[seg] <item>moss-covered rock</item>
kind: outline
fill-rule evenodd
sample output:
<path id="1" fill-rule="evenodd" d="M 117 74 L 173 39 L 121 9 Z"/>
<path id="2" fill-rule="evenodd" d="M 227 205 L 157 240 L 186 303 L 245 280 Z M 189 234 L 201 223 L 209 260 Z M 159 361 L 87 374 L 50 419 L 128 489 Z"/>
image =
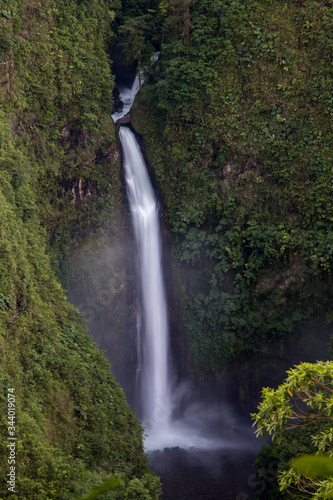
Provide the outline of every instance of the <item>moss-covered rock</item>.
<path id="1" fill-rule="evenodd" d="M 107 54 L 115 5 L 108 2 L 20 2 L 15 0 L 11 2 L 2 1 L 0 8 L 1 51 L 0 60 L 0 209 L 0 423 L 2 439 L 0 449 L 0 497 L 22 500 L 72 499 L 103 483 L 110 474 L 122 478 L 122 486 L 115 492 L 105 493 L 103 498 L 124 498 L 130 481 L 136 479 L 153 485 L 149 490 L 155 499 L 158 487 L 155 476 L 151 477 L 142 443 L 142 429 L 133 412 L 128 406 L 123 392 L 111 373 L 108 361 L 92 341 L 77 310 L 68 303 L 52 267 L 64 278 L 67 271 L 59 266 L 59 259 L 83 233 L 98 231 L 102 223 L 111 233 L 119 229 L 121 222 L 114 219 L 122 209 L 122 192 L 119 160 L 111 117 L 113 80 Z M 8 475 L 10 466 L 15 467 L 15 488 L 9 491 Z M 12 442 L 16 444 L 11 454 L 7 444 Z"/>
<path id="2" fill-rule="evenodd" d="M 257 351 L 273 339 L 288 335 L 315 313 L 330 324 L 332 289 L 332 159 L 331 54 L 333 41 L 331 33 L 332 9 L 328 2 L 290 2 L 283 5 L 278 1 L 265 2 L 260 0 L 224 2 L 206 1 L 194 4 L 180 3 L 173 10 L 166 5 L 161 18 L 164 31 L 160 57 L 131 112 L 133 126 L 144 138 L 148 156 L 164 201 L 167 220 L 176 238 L 180 278 L 183 287 L 182 310 L 194 362 L 200 372 L 218 371 L 231 361 Z"/>

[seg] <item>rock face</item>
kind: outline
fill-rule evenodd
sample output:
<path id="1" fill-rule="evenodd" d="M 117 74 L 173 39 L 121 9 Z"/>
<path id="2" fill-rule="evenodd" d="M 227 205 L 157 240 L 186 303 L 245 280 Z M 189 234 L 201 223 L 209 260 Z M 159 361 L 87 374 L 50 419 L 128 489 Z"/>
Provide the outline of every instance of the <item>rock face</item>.
<path id="1" fill-rule="evenodd" d="M 129 112 L 128 114 L 127 114 L 121 118 L 119 118 L 116 122 L 116 124 L 123 125 L 130 123 L 131 119 Z"/>
<path id="2" fill-rule="evenodd" d="M 122 111 L 124 105 L 120 97 L 120 93 L 118 88 L 116 86 L 113 91 L 114 104 L 113 105 L 112 114 L 117 112 L 118 113 Z"/>

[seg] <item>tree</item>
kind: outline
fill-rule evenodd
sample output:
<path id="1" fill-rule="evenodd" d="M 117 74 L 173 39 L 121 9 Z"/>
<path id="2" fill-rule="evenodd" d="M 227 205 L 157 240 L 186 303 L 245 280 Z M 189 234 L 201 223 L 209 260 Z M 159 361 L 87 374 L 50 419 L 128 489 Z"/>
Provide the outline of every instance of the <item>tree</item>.
<path id="1" fill-rule="evenodd" d="M 333 362 L 303 363 L 288 371 L 288 378 L 275 390 L 265 387 L 262 392 L 262 401 L 258 407 L 258 413 L 252 415 L 257 427 L 256 434 L 262 436 L 271 435 L 273 440 L 282 442 L 288 430 L 299 428 L 305 428 L 315 423 L 320 425 L 321 431 L 312 437 L 312 443 L 316 449 L 318 455 L 324 455 L 333 456 Z M 333 477 L 326 478 L 325 473 L 318 477 L 305 469 L 300 469 L 297 463 L 291 462 L 289 469 L 281 473 L 278 478 L 280 491 L 286 490 L 294 497 L 319 499 L 331 498 L 333 483 Z"/>
<path id="2" fill-rule="evenodd" d="M 166 20 L 165 25 L 174 31 L 175 38 L 176 40 L 180 39 L 184 44 L 189 51 L 190 45 L 190 23 L 191 17 L 190 8 L 193 7 L 194 1 L 192 0 L 163 0 L 160 4 L 160 11 L 162 15 Z"/>
<path id="3" fill-rule="evenodd" d="M 146 32 L 148 31 L 150 26 L 149 23 L 152 17 L 149 13 L 138 17 L 133 17 L 129 18 L 125 21 L 124 25 L 119 28 L 119 33 L 125 38 L 121 45 L 126 49 L 127 58 L 130 60 L 137 60 L 138 63 L 139 84 L 141 88 L 141 69 L 143 56 L 147 48 L 147 45 L 145 37 Z"/>

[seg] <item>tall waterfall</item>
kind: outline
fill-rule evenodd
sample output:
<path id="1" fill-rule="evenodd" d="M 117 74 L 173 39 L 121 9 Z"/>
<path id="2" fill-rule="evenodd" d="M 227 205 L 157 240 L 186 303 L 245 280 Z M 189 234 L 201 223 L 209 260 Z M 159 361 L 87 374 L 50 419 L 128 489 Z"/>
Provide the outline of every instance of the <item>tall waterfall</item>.
<path id="1" fill-rule="evenodd" d="M 245 447 L 248 434 L 238 423 L 229 407 L 225 403 L 209 405 L 191 397 L 191 386 L 185 383 L 171 387 L 168 364 L 169 354 L 169 338 L 166 299 L 162 268 L 161 245 L 158 206 L 141 150 L 132 131 L 128 127 L 120 126 L 119 133 L 123 155 L 126 186 L 136 240 L 138 287 L 139 294 L 137 316 L 137 348 L 138 358 L 136 392 L 139 398 L 140 417 L 146 433 L 145 447 L 148 452 L 167 447 L 180 447 L 184 449 L 198 449 L 207 450 Z M 230 436 L 235 434 L 242 437 L 236 440 Z M 119 119 L 116 113 L 112 118 Z M 183 395 L 187 401 L 184 406 Z M 253 434 L 250 428 L 251 439 Z"/>
<path id="2" fill-rule="evenodd" d="M 166 299 L 162 268 L 161 247 L 158 207 L 142 153 L 134 135 L 128 127 L 120 127 L 119 136 L 122 147 L 126 186 L 135 236 L 138 292 L 136 325 L 137 329 L 137 376 L 136 391 L 140 400 L 140 417 L 145 429 L 145 449 L 150 455 L 150 462 L 153 469 L 163 480 L 171 484 L 172 495 L 166 498 L 174 498 L 174 487 L 185 494 L 184 498 L 192 498 L 194 483 L 202 492 L 202 483 L 214 485 L 213 489 L 208 491 L 209 498 L 211 490 L 215 494 L 218 488 L 222 489 L 217 494 L 226 498 L 225 484 L 230 484 L 230 478 L 225 479 L 225 471 L 229 471 L 231 463 L 233 468 L 239 452 L 261 448 L 262 443 L 253 444 L 253 432 L 236 419 L 230 407 L 224 403 L 211 403 L 208 399 L 196 399 L 193 386 L 186 381 L 171 384 L 168 363 L 169 339 Z M 226 450 L 230 453 L 229 468 L 225 468 Z M 207 480 L 203 482 L 201 470 L 207 472 Z M 240 491 L 236 481 L 235 496 Z M 113 114 L 115 121 L 119 118 L 119 114 Z M 195 483 L 194 470 L 198 479 Z"/>
<path id="3" fill-rule="evenodd" d="M 158 208 L 157 202 L 140 148 L 132 131 L 126 127 L 120 127 L 119 135 L 122 145 L 127 193 L 133 222 L 137 251 L 139 287 L 141 297 L 142 321 L 138 322 L 138 326 L 142 328 L 140 359 L 141 357 L 140 383 L 142 420 L 149 434 L 159 435 L 168 429 L 171 411 L 168 366 L 168 327 L 166 301 L 161 259 L 161 247 Z"/>

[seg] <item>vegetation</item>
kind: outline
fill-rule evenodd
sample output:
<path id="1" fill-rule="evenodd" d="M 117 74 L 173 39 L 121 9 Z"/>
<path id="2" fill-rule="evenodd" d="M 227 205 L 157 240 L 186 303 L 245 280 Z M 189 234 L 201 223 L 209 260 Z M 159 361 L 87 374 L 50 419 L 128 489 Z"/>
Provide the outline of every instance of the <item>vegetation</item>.
<path id="1" fill-rule="evenodd" d="M 245 2 L 233 0 L 191 2 L 170 0 L 159 4 L 159 21 L 161 25 L 161 55 L 140 95 L 134 111 L 133 126 L 143 135 L 165 207 L 165 214 L 170 227 L 177 240 L 178 279 L 182 292 L 183 317 L 193 360 L 199 372 L 218 372 L 230 361 L 261 349 L 272 340 L 289 334 L 315 313 L 327 324 L 331 324 L 332 276 L 332 140 L 332 30 L 333 14 L 331 2 L 287 2 L 252 0 Z"/>
<path id="2" fill-rule="evenodd" d="M 7 490 L 8 451 L 5 439 L 0 446 L 0 496 L 16 499 L 67 499 L 102 493 L 102 498 L 159 498 L 160 481 L 150 473 L 142 446 L 142 429 L 126 403 L 123 392 L 115 382 L 106 359 L 91 341 L 76 310 L 68 303 L 56 276 L 63 279 L 67 269 L 59 267 L 59 257 L 65 254 L 80 235 L 100 229 L 116 235 L 123 225 L 122 187 L 114 126 L 111 119 L 113 81 L 108 51 L 112 45 L 125 48 L 129 59 L 136 59 L 140 67 L 156 47 L 161 49 L 160 59 L 151 70 L 136 106 L 133 125 L 142 133 L 164 203 L 167 221 L 177 241 L 178 283 L 182 290 L 183 317 L 194 363 L 199 373 L 220 371 L 229 362 L 260 349 L 275 338 L 285 336 L 316 312 L 329 325 L 333 319 L 331 311 L 333 254 L 332 245 L 332 47 L 333 2 L 258 0 L 159 0 L 125 0 L 39 1 L 0 0 L 0 272 L 0 424 L 4 437 L 8 433 L 8 396 L 15 390 L 16 426 L 16 492 Z M 297 453 L 327 452 L 332 439 L 326 419 L 331 420 L 331 393 L 330 364 L 301 365 L 278 391 L 267 391 L 257 419 L 260 432 L 271 431 L 276 438 L 271 448 L 262 451 L 263 469 L 267 457 L 276 457 L 284 473 L 279 479 L 283 494 L 322 495 L 331 480 L 310 479 L 285 466 Z M 308 407 L 303 417 L 291 404 L 296 393 Z M 294 416 L 310 425 L 285 431 Z"/>
<path id="3" fill-rule="evenodd" d="M 167 222 L 176 239 L 175 251 L 178 269 L 177 281 L 182 293 L 183 319 L 193 361 L 198 373 L 219 372 L 230 362 L 267 347 L 271 341 L 287 336 L 316 315 L 326 326 L 332 324 L 332 155 L 332 31 L 333 17 L 332 2 L 310 0 L 285 2 L 257 0 L 203 0 L 199 2 L 184 0 L 160 0 L 156 17 L 159 28 L 160 59 L 152 69 L 131 114 L 134 127 L 145 139 L 146 150 L 163 200 Z M 316 470 L 308 472 L 300 460 L 289 461 L 300 454 L 330 454 L 332 442 L 332 363 L 303 364 L 288 373 L 288 379 L 277 390 L 265 389 L 258 413 L 255 417 L 259 434 L 273 434 L 273 444 L 263 448 L 257 461 L 258 479 L 257 498 L 331 498 L 333 485 L 327 457 L 305 458 Z M 320 467 L 326 467 L 326 473 L 320 473 Z"/>
<path id="4" fill-rule="evenodd" d="M 150 471 L 142 445 L 142 428 L 127 404 L 122 390 L 114 380 L 108 362 L 88 336 L 82 318 L 68 302 L 52 268 L 59 273 L 58 258 L 84 232 L 97 230 L 102 224 L 112 234 L 121 223 L 121 186 L 113 124 L 111 120 L 113 78 L 107 51 L 113 36 L 112 25 L 118 4 L 108 0 L 27 2 L 0 0 L 0 238 L 0 415 L 1 439 L 0 450 L 0 497 L 18 500 L 75 499 L 93 488 L 100 493 L 104 481 L 111 476 L 107 484 L 118 484 L 117 490 L 104 491 L 100 498 L 159 498 L 160 482 Z M 10 431 L 16 438 L 11 473 L 15 472 L 14 490 L 8 490 Z M 8 408 L 15 413 L 15 419 L 8 420 Z M 105 216 L 112 221 L 108 226 Z"/>
<path id="5" fill-rule="evenodd" d="M 147 151 L 164 203 L 166 219 L 176 239 L 176 255 L 178 262 L 178 283 L 182 290 L 183 318 L 193 360 L 199 374 L 221 371 L 225 365 L 236 359 L 264 348 L 273 340 L 290 334 L 316 314 L 327 325 L 331 325 L 332 277 L 332 108 L 332 2 L 257 0 L 228 0 L 192 2 L 185 0 L 159 1 L 158 17 L 161 51 L 159 60 L 153 68 L 131 115 L 134 128 L 144 136 Z M 332 367 L 330 363 L 304 364 L 288 372 L 288 378 L 277 390 L 265 389 L 256 419 L 259 434 L 272 434 L 273 444 L 263 448 L 257 461 L 258 479 L 257 498 L 331 498 L 333 484 L 330 474 L 307 472 L 299 461 L 289 462 L 300 454 L 330 454 L 332 442 Z"/>
<path id="6" fill-rule="evenodd" d="M 253 415 L 257 428 L 256 433 L 263 436 L 270 434 L 273 438 L 273 445 L 263 449 L 257 462 L 258 479 L 263 480 L 267 472 L 267 468 L 273 459 L 278 460 L 277 479 L 280 491 L 280 496 L 273 484 L 268 498 L 278 498 L 282 496 L 286 498 L 331 498 L 333 487 L 331 460 L 327 460 L 327 456 L 332 457 L 333 429 L 333 362 L 319 362 L 315 364 L 303 363 L 287 372 L 288 376 L 284 383 L 279 386 L 277 390 L 265 388 L 262 393 L 262 401 L 258 408 L 258 413 Z M 321 457 L 313 458 L 299 458 L 289 463 L 290 459 L 302 453 L 316 452 Z M 258 494 L 258 498 L 267 498 L 267 488 L 262 488 L 262 497 Z"/>
<path id="7" fill-rule="evenodd" d="M 92 227 L 97 228 L 102 224 L 106 225 L 106 214 L 117 214 L 121 192 L 114 127 L 111 117 L 113 77 L 107 52 L 113 33 L 111 28 L 118 3 L 112 1 L 94 2 L 61 2 L 47 1 L 41 6 L 35 2 L 28 4 L 13 0 L 10 5 L 10 19 L 2 14 L 0 21 L 2 35 L 10 41 L 10 49 L 2 53 L 2 62 L 0 67 L 1 101 L 3 109 L 10 119 L 11 127 L 17 139 L 19 148 L 33 164 L 36 198 L 39 218 L 47 230 L 49 240 L 52 244 L 53 265 L 57 265 L 58 258 L 69 246 L 72 238 Z M 9 3 L 2 0 L 2 8 L 8 7 Z"/>

